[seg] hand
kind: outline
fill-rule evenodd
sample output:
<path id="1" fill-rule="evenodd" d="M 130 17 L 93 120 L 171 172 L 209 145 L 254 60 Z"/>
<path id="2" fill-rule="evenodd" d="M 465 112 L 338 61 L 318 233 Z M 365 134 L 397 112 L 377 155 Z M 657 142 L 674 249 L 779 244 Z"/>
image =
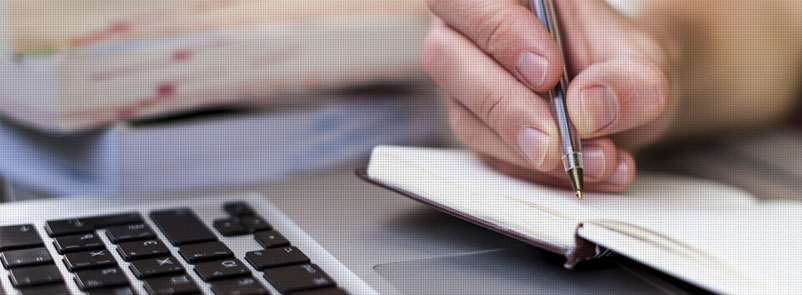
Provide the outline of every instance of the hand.
<path id="1" fill-rule="evenodd" d="M 562 74 L 564 62 L 555 42 L 528 7 L 528 0 L 428 0 L 429 8 L 439 17 L 432 26 L 423 48 L 423 63 L 426 71 L 442 89 L 452 130 L 464 143 L 501 171 L 540 182 L 568 186 L 567 177 L 562 167 L 558 133 L 546 98 L 538 95 L 555 87 Z M 635 163 L 627 149 L 639 148 L 654 141 L 670 126 L 673 116 L 669 107 L 668 80 L 664 71 L 668 66 L 666 54 L 658 42 L 601 0 L 555 0 L 566 44 L 567 69 L 573 77 L 567 92 L 568 113 L 582 138 L 586 185 L 588 189 L 600 191 L 619 191 L 630 185 L 635 175 Z"/>

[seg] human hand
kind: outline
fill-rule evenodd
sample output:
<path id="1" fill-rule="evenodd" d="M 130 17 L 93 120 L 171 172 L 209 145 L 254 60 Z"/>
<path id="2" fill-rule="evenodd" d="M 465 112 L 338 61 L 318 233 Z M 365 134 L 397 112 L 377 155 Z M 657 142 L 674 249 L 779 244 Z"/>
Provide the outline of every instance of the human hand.
<path id="1" fill-rule="evenodd" d="M 480 154 L 484 160 L 502 172 L 544 183 L 569 186 L 560 158 L 559 136 L 550 112 L 549 102 L 538 94 L 552 89 L 558 83 L 565 64 L 572 78 L 567 93 L 567 103 L 570 116 L 582 138 L 586 185 L 589 190 L 606 191 L 619 191 L 630 185 L 635 175 L 635 163 L 627 149 L 642 147 L 656 140 L 672 122 L 674 108 L 669 107 L 669 84 L 665 70 L 668 66 L 667 54 L 655 39 L 601 0 L 555 0 L 565 40 L 567 65 L 563 60 L 555 42 L 528 7 L 529 0 L 428 0 L 429 7 L 439 19 L 434 22 L 423 47 L 423 64 L 426 71 L 442 89 L 452 130 L 466 145 Z"/>

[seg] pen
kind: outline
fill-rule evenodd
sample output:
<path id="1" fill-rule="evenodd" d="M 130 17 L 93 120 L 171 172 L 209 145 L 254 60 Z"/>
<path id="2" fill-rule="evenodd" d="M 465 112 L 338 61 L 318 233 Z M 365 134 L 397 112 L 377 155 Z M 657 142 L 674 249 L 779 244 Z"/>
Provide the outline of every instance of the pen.
<path id="1" fill-rule="evenodd" d="M 565 94 L 569 81 L 567 70 L 563 66 L 563 74 L 559 82 L 556 87 L 548 92 L 551 108 L 551 113 L 554 118 L 558 128 L 561 146 L 562 160 L 563 165 L 578 199 L 582 199 L 582 195 L 584 188 L 582 155 L 580 139 L 576 130 L 568 116 Z M 554 39 L 561 53 L 564 52 L 563 44 L 560 32 L 557 15 L 552 0 L 530 0 L 530 9 L 537 17 Z"/>

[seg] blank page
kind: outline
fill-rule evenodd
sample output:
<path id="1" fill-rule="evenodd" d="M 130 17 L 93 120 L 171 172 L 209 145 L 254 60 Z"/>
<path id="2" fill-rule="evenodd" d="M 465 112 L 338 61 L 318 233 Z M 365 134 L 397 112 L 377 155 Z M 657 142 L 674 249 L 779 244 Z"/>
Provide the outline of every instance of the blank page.
<path id="1" fill-rule="evenodd" d="M 575 230 L 581 220 L 627 216 L 643 212 L 662 209 L 703 208 L 746 205 L 752 204 L 755 200 L 743 191 L 711 182 L 664 175 L 639 175 L 632 187 L 623 193 L 613 194 L 588 193 L 583 200 L 577 200 L 572 192 L 564 189 L 540 185 L 503 175 L 483 165 L 476 156 L 469 151 L 387 146 L 379 146 L 373 150 L 368 171 L 370 177 L 430 199 L 441 204 L 526 234 L 536 239 L 544 240 L 567 249 L 573 248 Z"/>
<path id="2" fill-rule="evenodd" d="M 672 275 L 719 293 L 742 294 L 797 294 L 802 288 L 802 219 L 802 203 L 779 202 L 761 204 L 748 207 L 719 209 L 678 210 L 645 213 L 627 216 L 627 219 L 589 221 L 577 232 L 580 236 Z"/>

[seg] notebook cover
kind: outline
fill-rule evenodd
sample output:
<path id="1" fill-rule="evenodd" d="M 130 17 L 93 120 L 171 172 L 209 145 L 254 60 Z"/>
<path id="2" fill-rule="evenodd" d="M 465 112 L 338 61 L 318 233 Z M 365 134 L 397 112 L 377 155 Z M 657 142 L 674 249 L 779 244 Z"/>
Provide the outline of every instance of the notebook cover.
<path id="1" fill-rule="evenodd" d="M 576 243 L 575 248 L 571 249 L 565 248 L 559 245 L 535 239 L 511 229 L 485 220 L 480 219 L 455 209 L 443 205 L 424 197 L 384 182 L 371 178 L 367 173 L 367 169 L 362 168 L 356 171 L 357 176 L 370 183 L 395 192 L 414 200 L 432 207 L 440 211 L 477 225 L 532 245 L 561 255 L 565 255 L 567 259 L 564 267 L 571 268 L 580 262 L 596 258 L 612 255 L 612 252 L 580 237 L 575 235 Z"/>

